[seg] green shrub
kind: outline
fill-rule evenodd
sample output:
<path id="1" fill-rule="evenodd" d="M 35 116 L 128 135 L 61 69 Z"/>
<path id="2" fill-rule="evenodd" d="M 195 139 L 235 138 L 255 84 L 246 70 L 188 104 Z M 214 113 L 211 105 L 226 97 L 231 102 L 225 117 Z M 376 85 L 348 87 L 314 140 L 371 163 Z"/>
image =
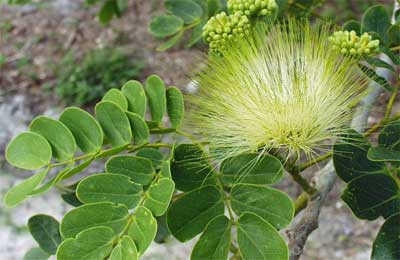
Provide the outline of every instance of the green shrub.
<path id="1" fill-rule="evenodd" d="M 81 60 L 71 54 L 66 55 L 57 69 L 57 78 L 56 93 L 62 100 L 68 104 L 72 104 L 79 105 L 92 103 L 101 98 L 108 89 L 121 87 L 123 83 L 129 80 L 137 78 L 143 67 L 143 61 L 132 58 L 121 49 L 103 48 L 91 51 Z"/>

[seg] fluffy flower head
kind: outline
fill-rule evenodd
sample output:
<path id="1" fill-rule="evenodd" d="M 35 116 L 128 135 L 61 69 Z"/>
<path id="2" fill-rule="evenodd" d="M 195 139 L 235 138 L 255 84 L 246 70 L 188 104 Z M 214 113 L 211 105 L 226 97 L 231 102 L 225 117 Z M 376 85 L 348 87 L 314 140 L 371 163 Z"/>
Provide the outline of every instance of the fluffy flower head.
<path id="1" fill-rule="evenodd" d="M 283 149 L 290 153 L 305 153 L 310 156 L 315 150 L 322 149 L 324 142 L 338 136 L 346 129 L 351 118 L 353 109 L 364 92 L 365 81 L 352 59 L 339 53 L 330 47 L 328 26 L 320 25 L 312 26 L 307 23 L 297 23 L 292 20 L 288 23 L 266 27 L 257 27 L 245 38 L 233 43 L 222 51 L 222 56 L 211 55 L 205 68 L 198 75 L 196 79 L 199 85 L 199 91 L 188 99 L 189 106 L 188 129 L 201 136 L 209 143 L 218 160 L 244 152 L 265 151 L 272 149 Z"/>

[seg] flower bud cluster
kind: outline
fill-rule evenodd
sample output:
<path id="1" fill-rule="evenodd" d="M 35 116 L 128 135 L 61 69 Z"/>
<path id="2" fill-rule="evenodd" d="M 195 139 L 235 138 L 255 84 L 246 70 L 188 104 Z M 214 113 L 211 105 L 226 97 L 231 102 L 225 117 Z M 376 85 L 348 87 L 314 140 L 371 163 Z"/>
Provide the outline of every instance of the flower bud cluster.
<path id="1" fill-rule="evenodd" d="M 355 31 L 338 31 L 334 32 L 333 36 L 329 37 L 329 41 L 334 49 L 340 51 L 342 54 L 349 55 L 355 58 L 359 58 L 363 56 L 367 56 L 378 52 L 379 48 L 379 40 L 373 40 L 371 35 L 365 33 L 358 37 Z"/>
<path id="2" fill-rule="evenodd" d="M 232 15 L 228 15 L 224 12 L 221 12 L 210 18 L 206 24 L 203 28 L 203 37 L 208 44 L 209 42 L 210 49 L 213 51 L 217 51 L 223 49 L 225 44 L 229 40 L 233 40 L 237 37 L 243 37 L 249 33 L 250 23 L 248 17 L 239 13 L 236 13 Z"/>
<path id="3" fill-rule="evenodd" d="M 270 15 L 277 9 L 277 5 L 275 1 L 276 0 L 228 0 L 227 3 L 228 10 L 232 13 L 236 13 L 238 12 L 243 15 L 245 15 L 249 17 L 254 16 L 265 16 Z"/>

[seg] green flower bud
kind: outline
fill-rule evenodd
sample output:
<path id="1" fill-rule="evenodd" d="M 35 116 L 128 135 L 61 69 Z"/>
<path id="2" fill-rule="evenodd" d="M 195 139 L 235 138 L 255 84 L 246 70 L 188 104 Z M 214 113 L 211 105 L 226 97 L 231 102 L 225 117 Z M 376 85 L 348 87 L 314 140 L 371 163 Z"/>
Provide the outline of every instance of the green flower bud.
<path id="1" fill-rule="evenodd" d="M 271 14 L 277 9 L 277 5 L 275 1 L 276 0 L 228 0 L 227 3 L 228 10 L 232 13 L 237 13 L 244 14 L 250 17 L 255 16 L 266 16 Z"/>
<path id="2" fill-rule="evenodd" d="M 244 37 L 248 33 L 250 28 L 250 24 L 249 20 L 247 16 L 237 13 L 228 16 L 225 12 L 221 12 L 210 18 L 204 27 L 202 35 L 204 40 L 209 44 L 211 51 L 217 52 L 225 47 L 229 39 L 230 40 L 234 40 L 238 37 Z"/>
<path id="3" fill-rule="evenodd" d="M 335 31 L 331 37 L 329 37 L 329 41 L 331 45 L 334 50 L 340 50 L 341 54 L 348 55 L 354 58 L 359 58 L 363 56 L 373 55 L 379 51 L 379 40 L 373 40 L 371 35 L 365 33 L 359 37 L 355 31 Z"/>

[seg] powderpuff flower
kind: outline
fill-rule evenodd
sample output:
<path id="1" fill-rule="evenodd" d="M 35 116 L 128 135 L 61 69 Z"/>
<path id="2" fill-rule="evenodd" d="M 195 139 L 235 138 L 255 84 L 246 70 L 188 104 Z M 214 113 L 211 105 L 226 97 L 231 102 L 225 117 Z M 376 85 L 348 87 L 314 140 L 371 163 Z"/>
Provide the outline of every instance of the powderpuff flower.
<path id="1" fill-rule="evenodd" d="M 210 151 L 217 160 L 247 152 L 285 151 L 285 155 L 300 155 L 313 156 L 317 150 L 323 150 L 326 145 L 330 145 L 328 141 L 336 138 L 347 130 L 355 107 L 365 92 L 366 79 L 358 69 L 354 60 L 337 52 L 329 43 L 329 25 L 311 25 L 306 22 L 296 22 L 292 20 L 285 24 L 258 26 L 247 36 L 230 44 L 227 48 L 221 50 L 221 55 L 210 55 L 206 65 L 194 79 L 200 85 L 197 93 L 189 96 L 187 101 L 189 108 L 186 125 L 189 131 L 201 137 L 202 141 L 209 143 Z"/>

